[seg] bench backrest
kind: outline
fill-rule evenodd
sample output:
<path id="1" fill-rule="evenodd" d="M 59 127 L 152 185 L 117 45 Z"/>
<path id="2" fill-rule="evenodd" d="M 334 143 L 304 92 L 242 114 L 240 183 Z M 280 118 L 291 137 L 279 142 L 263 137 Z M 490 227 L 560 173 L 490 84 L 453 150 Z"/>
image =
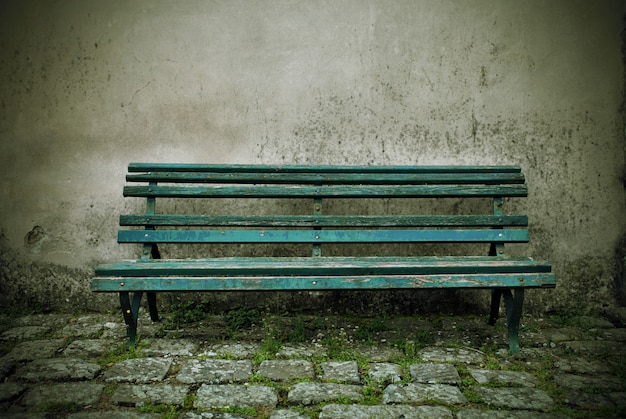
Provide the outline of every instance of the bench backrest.
<path id="1" fill-rule="evenodd" d="M 343 166 L 159 164 L 131 163 L 126 179 L 130 184 L 124 187 L 124 196 L 146 198 L 147 206 L 144 214 L 122 214 L 119 225 L 134 228 L 120 230 L 117 237 L 120 243 L 144 243 L 144 257 L 155 257 L 156 243 L 302 243 L 311 245 L 313 256 L 321 256 L 323 243 L 491 243 L 491 255 L 502 255 L 504 243 L 528 242 L 527 217 L 523 215 L 505 215 L 503 209 L 504 198 L 527 196 L 524 176 L 518 166 Z M 384 214 L 370 215 L 352 214 L 334 215 L 323 212 L 326 201 L 338 199 L 445 198 L 479 198 L 492 200 L 490 210 L 484 214 L 423 214 L 416 211 L 409 214 Z M 211 199 L 310 199 L 310 212 L 296 215 L 288 214 L 263 215 L 263 211 L 250 215 L 238 215 L 226 212 L 218 214 L 158 213 L 157 198 Z"/>

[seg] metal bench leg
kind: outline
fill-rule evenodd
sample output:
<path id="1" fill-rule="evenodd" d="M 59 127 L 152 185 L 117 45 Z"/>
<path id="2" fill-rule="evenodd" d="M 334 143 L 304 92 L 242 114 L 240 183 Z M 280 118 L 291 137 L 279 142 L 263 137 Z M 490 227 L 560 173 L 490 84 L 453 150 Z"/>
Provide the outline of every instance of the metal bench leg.
<path id="1" fill-rule="evenodd" d="M 524 288 L 517 288 L 512 294 L 511 290 L 505 290 L 503 293 L 506 310 L 508 331 L 509 349 L 512 354 L 517 354 L 520 352 L 519 341 L 519 327 L 521 318 L 524 295 Z"/>
<path id="2" fill-rule="evenodd" d="M 147 295 L 146 293 L 148 303 L 149 311 L 151 319 L 154 322 L 160 321 L 160 318 L 158 314 L 156 295 L 156 293 L 154 292 L 147 292 Z"/>
<path id="3" fill-rule="evenodd" d="M 128 292 L 120 292 L 120 302 L 123 315 L 127 328 L 127 335 L 131 346 L 135 345 L 137 333 L 137 321 L 140 304 L 143 293 L 141 290 L 132 294 L 132 301 Z"/>

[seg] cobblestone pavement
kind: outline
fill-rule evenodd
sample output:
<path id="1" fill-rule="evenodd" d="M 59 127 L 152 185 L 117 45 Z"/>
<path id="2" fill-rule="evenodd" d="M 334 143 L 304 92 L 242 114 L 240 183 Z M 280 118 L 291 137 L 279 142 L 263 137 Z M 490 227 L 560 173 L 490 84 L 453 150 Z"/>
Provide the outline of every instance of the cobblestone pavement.
<path id="1" fill-rule="evenodd" d="M 353 318 L 333 316 L 279 316 L 240 311 L 221 316 L 194 314 L 193 323 L 182 322 L 183 313 L 165 315 L 163 322 L 151 323 L 147 317 L 140 317 L 141 338 L 135 349 L 125 347 L 125 326 L 117 314 L 0 316 L 0 418 L 253 418 L 496 418 L 626 417 L 625 309 L 615 309 L 603 316 L 585 317 L 564 314 L 542 318 L 524 317 L 521 335 L 522 353 L 514 358 L 507 353 L 504 324 L 488 327 L 483 318 L 465 316 Z"/>

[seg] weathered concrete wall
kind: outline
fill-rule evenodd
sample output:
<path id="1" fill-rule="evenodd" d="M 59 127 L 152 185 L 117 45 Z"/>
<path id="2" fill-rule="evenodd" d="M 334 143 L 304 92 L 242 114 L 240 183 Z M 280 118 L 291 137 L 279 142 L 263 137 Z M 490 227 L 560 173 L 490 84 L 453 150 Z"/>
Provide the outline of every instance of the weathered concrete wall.
<path id="1" fill-rule="evenodd" d="M 621 113 L 623 68 L 621 54 L 623 2 L 572 0 L 508 2 L 475 0 L 301 2 L 181 1 L 12 1 L 0 3 L 0 191 L 2 276 L 0 305 L 34 304 L 52 308 L 75 305 L 99 306 L 88 290 L 90 272 L 96 262 L 133 255 L 134 249 L 122 248 L 115 243 L 116 217 L 127 204 L 121 198 L 124 170 L 129 161 L 393 164 L 521 164 L 530 184 L 530 197 L 517 208 L 530 214 L 533 241 L 523 252 L 553 261 L 560 285 L 555 291 L 530 292 L 530 307 L 598 307 L 616 301 L 617 251 L 624 232 L 625 212 L 621 177 L 624 172 L 624 139 Z"/>

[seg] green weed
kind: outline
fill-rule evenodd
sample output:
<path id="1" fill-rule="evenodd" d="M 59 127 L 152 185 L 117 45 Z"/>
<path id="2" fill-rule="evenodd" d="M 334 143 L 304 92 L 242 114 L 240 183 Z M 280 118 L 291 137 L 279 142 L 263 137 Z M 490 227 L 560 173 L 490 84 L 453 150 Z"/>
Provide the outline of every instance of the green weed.
<path id="1" fill-rule="evenodd" d="M 164 327 L 167 329 L 177 329 L 180 325 L 189 324 L 204 320 L 208 317 L 209 313 L 208 307 L 208 303 L 204 302 L 200 303 L 194 302 L 186 302 L 186 303 L 173 304 L 169 320 Z"/>
<path id="2" fill-rule="evenodd" d="M 377 382 L 370 379 L 366 379 L 365 384 L 363 388 L 363 393 L 364 399 L 359 403 L 365 405 L 378 405 L 382 404 L 382 399 L 384 388 L 383 383 Z"/>
<path id="3" fill-rule="evenodd" d="M 580 313 L 573 310 L 567 310 L 563 309 L 565 310 L 560 310 L 555 313 L 549 317 L 553 322 L 559 323 L 566 326 L 579 326 L 579 319 Z"/>
<path id="4" fill-rule="evenodd" d="M 338 360 L 350 360 L 351 356 L 351 353 L 347 353 L 346 346 L 347 346 L 344 341 L 334 336 L 326 336 L 321 339 L 321 343 L 325 346 L 327 351 L 327 355 L 329 359 Z"/>
<path id="5" fill-rule="evenodd" d="M 405 356 L 409 358 L 416 358 L 418 354 L 419 350 L 431 345 L 434 343 L 432 332 L 428 330 L 418 330 L 415 334 L 413 339 L 401 339 L 395 342 L 395 346 L 404 352 Z"/>
<path id="6" fill-rule="evenodd" d="M 232 332 L 236 332 L 242 329 L 251 327 L 261 321 L 261 315 L 257 309 L 251 309 L 241 308 L 236 310 L 232 310 L 227 313 L 226 316 L 228 323 L 228 329 Z"/>
<path id="7" fill-rule="evenodd" d="M 375 334 L 385 331 L 389 330 L 388 323 L 388 318 L 385 316 L 379 316 L 374 318 L 364 325 L 356 329 L 355 335 L 357 339 L 369 342 L 375 341 Z"/>
<path id="8" fill-rule="evenodd" d="M 188 410 L 192 410 L 194 407 L 194 403 L 196 399 L 196 397 L 194 394 L 190 394 L 188 393 L 185 397 L 183 404 L 183 409 Z"/>
<path id="9" fill-rule="evenodd" d="M 316 317 L 313 322 L 313 327 L 317 330 L 322 330 L 326 328 L 324 321 L 325 320 L 320 317 Z"/>
<path id="10" fill-rule="evenodd" d="M 298 318 L 295 324 L 293 330 L 289 334 L 287 338 L 289 342 L 296 343 L 301 343 L 306 342 L 306 336 L 305 332 L 306 330 L 304 322 L 301 318 Z"/>
<path id="11" fill-rule="evenodd" d="M 141 358 L 145 356 L 141 350 L 150 344 L 147 340 L 140 340 L 135 346 L 128 346 L 127 344 L 123 344 L 112 350 L 108 352 L 103 354 L 98 360 L 101 365 L 105 366 L 110 365 L 126 360 L 130 359 Z"/>
<path id="12" fill-rule="evenodd" d="M 275 358 L 277 353 L 282 349 L 282 341 L 278 338 L 271 331 L 267 333 L 267 334 L 261 343 L 261 345 L 258 353 L 255 354 L 253 361 L 255 365 L 259 365 L 263 361 Z"/>
<path id="13" fill-rule="evenodd" d="M 462 390 L 463 395 L 467 398 L 468 402 L 477 404 L 482 402 L 482 398 L 471 388 L 466 388 Z"/>
<path id="14" fill-rule="evenodd" d="M 104 390 L 104 394 L 108 396 L 109 396 L 113 395 L 116 389 L 116 386 L 111 384 L 106 384 Z"/>

